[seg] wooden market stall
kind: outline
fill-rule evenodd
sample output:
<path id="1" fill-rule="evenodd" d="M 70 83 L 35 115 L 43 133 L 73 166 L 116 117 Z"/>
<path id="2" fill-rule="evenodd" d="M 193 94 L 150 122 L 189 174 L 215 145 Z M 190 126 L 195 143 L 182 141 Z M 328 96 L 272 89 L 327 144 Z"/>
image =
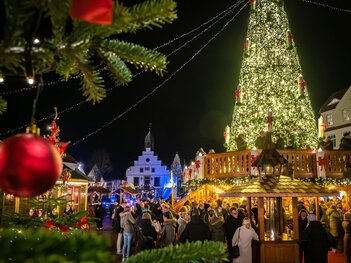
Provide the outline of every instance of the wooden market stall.
<path id="1" fill-rule="evenodd" d="M 258 202 L 258 222 L 260 243 L 259 256 L 261 263 L 299 263 L 299 252 L 298 213 L 297 203 L 299 197 L 314 197 L 316 201 L 316 205 L 318 205 L 318 197 L 331 196 L 335 196 L 339 194 L 337 191 L 326 188 L 319 185 L 295 179 L 285 176 L 268 176 L 265 178 L 258 177 L 240 185 L 236 186 L 218 195 L 223 198 L 238 197 L 244 197 L 249 200 L 248 215 L 251 215 L 251 206 L 254 197 Z"/>

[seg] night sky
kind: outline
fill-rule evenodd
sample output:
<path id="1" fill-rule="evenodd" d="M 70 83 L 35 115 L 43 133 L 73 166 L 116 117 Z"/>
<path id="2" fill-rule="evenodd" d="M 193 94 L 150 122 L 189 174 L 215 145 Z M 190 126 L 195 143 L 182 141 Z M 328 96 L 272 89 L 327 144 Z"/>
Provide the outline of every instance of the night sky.
<path id="1" fill-rule="evenodd" d="M 96 149 L 104 149 L 109 153 L 114 170 L 114 177 L 123 177 L 128 166 L 132 165 L 144 148 L 144 138 L 148 131 L 149 123 L 152 123 L 152 132 L 155 138 L 155 151 L 164 164 L 170 166 L 174 156 L 178 152 L 182 161 L 189 163 L 194 157 L 197 150 L 202 146 L 206 152 L 212 147 L 217 152 L 223 152 L 223 132 L 226 125 L 230 125 L 234 103 L 234 91 L 237 85 L 249 16 L 249 5 L 214 39 L 210 43 L 206 44 L 233 16 L 228 16 L 222 20 L 195 40 L 190 41 L 193 36 L 205 29 L 204 27 L 189 36 L 178 40 L 158 51 L 168 55 L 188 41 L 186 46 L 168 58 L 170 63 L 166 74 L 161 77 L 152 72 L 139 74 L 129 86 L 116 87 L 109 92 L 105 100 L 94 106 L 88 102 L 61 115 L 58 123 L 61 129 L 60 135 L 61 141 L 71 141 L 73 145 L 68 149 L 68 153 L 84 164 L 87 172 L 88 162 Z M 349 87 L 351 83 L 351 42 L 350 38 L 351 12 L 344 12 L 298 0 L 285 0 L 285 8 L 294 38 L 307 87 L 316 116 L 321 106 L 332 92 Z M 237 2 L 227 0 L 207 1 L 183 0 L 178 2 L 178 19 L 160 29 L 156 28 L 151 31 L 139 31 L 134 35 L 118 35 L 119 39 L 133 42 L 149 48 L 155 48 L 188 32 L 214 17 Z M 45 87 L 39 98 L 36 115 L 38 120 L 53 113 L 53 107 L 63 110 L 84 100 L 78 89 L 79 80 L 72 80 L 66 83 L 59 83 Z M 13 134 L 24 131 L 24 129 L 5 135 L 6 131 L 27 124 L 30 120 L 35 90 L 3 96 L 9 101 L 8 111 L 0 116 L 0 131 L 2 139 Z M 12 80 L 0 90 L 0 92 L 24 88 L 23 80 Z M 318 2 L 349 10 L 346 0 L 334 0 L 326 1 L 318 0 Z M 127 110 L 159 85 L 159 89 L 145 100 L 119 118 L 116 117 Z M 114 122 L 88 138 L 85 137 L 115 118 Z M 46 129 L 51 120 L 39 123 L 43 134 L 48 133 Z M 45 76 L 47 82 L 58 80 L 51 76 Z M 188 61 L 202 48 L 201 52 L 189 62 Z M 107 88 L 111 88 L 110 82 L 106 79 Z M 134 74 L 139 73 L 131 65 Z M 170 80 L 165 82 L 171 76 Z"/>

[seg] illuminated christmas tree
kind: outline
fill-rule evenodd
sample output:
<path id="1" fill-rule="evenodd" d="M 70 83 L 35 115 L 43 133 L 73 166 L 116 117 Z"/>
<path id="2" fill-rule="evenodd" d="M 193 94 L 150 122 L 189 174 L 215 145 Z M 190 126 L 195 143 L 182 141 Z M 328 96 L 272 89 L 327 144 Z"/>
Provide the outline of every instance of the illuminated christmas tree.
<path id="1" fill-rule="evenodd" d="M 238 86 L 235 91 L 235 103 L 231 127 L 231 135 L 227 151 L 237 150 L 236 139 L 239 134 L 243 134 L 248 148 L 253 148 L 255 140 L 262 130 L 267 131 L 267 124 L 272 118 L 268 118 L 268 111 L 272 111 L 273 121 L 273 134 L 280 134 L 286 142 L 289 138 L 300 149 L 311 147 L 316 147 L 317 137 L 317 127 L 314 115 L 306 88 L 306 83 L 303 76 L 292 34 L 289 28 L 287 16 L 283 6 L 283 0 L 262 0 L 258 1 L 250 0 L 251 10 L 247 38 L 244 44 L 244 51 Z"/>

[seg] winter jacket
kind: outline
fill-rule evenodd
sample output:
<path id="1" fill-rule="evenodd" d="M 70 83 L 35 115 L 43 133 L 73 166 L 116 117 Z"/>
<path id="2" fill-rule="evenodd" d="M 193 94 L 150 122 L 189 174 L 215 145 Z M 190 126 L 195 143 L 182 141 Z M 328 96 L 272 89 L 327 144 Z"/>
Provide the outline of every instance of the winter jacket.
<path id="1" fill-rule="evenodd" d="M 163 227 L 160 240 L 160 247 L 165 247 L 169 245 L 172 245 L 175 240 L 176 224 L 176 223 L 175 219 L 166 219 L 163 223 L 164 226 Z"/>
<path id="2" fill-rule="evenodd" d="M 187 224 L 185 229 L 180 237 L 180 242 L 184 243 L 186 241 L 192 242 L 197 241 L 211 240 L 211 235 L 210 231 L 208 227 L 203 221 L 200 217 L 199 215 L 193 215 L 190 222 Z"/>
<path id="3" fill-rule="evenodd" d="M 211 240 L 216 241 L 223 242 L 225 241 L 224 228 L 224 220 L 222 216 L 218 217 L 214 217 L 209 220 L 209 227 L 211 234 Z"/>
<path id="4" fill-rule="evenodd" d="M 157 239 L 157 234 L 155 229 L 152 225 L 150 219 L 141 219 L 139 225 L 138 229 L 136 231 L 137 239 L 136 252 L 139 252 L 144 250 L 151 249 L 155 248 L 155 242 Z"/>
<path id="5" fill-rule="evenodd" d="M 306 228 L 302 233 L 302 239 L 307 241 L 307 242 L 304 254 L 304 263 L 328 263 L 328 241 L 327 234 L 320 221 L 311 221 Z"/>
<path id="6" fill-rule="evenodd" d="M 334 237 L 338 237 L 338 231 L 340 225 L 341 227 L 341 223 L 343 219 L 343 217 L 342 213 L 335 209 L 329 208 L 326 212 L 329 218 L 329 224 L 330 232 Z"/>
<path id="7" fill-rule="evenodd" d="M 134 226 L 135 222 L 136 222 L 134 218 L 129 211 L 128 212 L 124 212 L 120 213 L 120 225 L 122 229 L 123 227 L 123 233 L 134 233 Z"/>
<path id="8" fill-rule="evenodd" d="M 180 237 L 182 233 L 185 229 L 186 226 L 188 222 L 184 219 L 181 217 L 179 217 L 178 222 L 178 233 L 179 237 Z"/>

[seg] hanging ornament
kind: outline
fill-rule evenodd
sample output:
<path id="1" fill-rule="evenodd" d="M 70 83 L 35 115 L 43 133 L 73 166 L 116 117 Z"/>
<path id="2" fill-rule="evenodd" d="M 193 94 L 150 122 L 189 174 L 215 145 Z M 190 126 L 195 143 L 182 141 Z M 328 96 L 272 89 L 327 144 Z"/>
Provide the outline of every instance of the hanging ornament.
<path id="1" fill-rule="evenodd" d="M 237 87 L 236 91 L 235 92 L 235 99 L 236 105 L 241 105 L 241 87 L 240 83 Z"/>
<path id="2" fill-rule="evenodd" d="M 318 157 L 318 158 L 317 162 L 320 167 L 320 171 L 326 170 L 325 169 L 326 164 L 327 166 L 327 158 L 325 157 L 321 158 L 323 157 Z"/>
<path id="3" fill-rule="evenodd" d="M 288 49 L 294 48 L 293 47 L 293 35 L 290 30 L 287 30 L 286 36 L 287 40 L 287 45 Z"/>
<path id="4" fill-rule="evenodd" d="M 85 21 L 90 23 L 107 25 L 112 23 L 112 17 L 113 5 L 112 0 L 73 0 L 70 12 L 71 17 Z"/>
<path id="5" fill-rule="evenodd" d="M 244 43 L 244 56 L 247 57 L 249 56 L 250 42 L 249 38 L 246 38 L 245 42 Z"/>
<path id="6" fill-rule="evenodd" d="M 39 136 L 31 134 L 19 134 L 3 140 L 5 141 L 0 146 L 0 186 L 3 191 L 20 197 L 33 197 L 44 193 L 54 186 L 62 171 L 62 160 L 59 154 L 53 145 L 45 139 Z"/>
<path id="7" fill-rule="evenodd" d="M 298 89 L 299 95 L 300 97 L 304 97 L 305 95 L 306 83 L 303 77 L 303 75 L 300 75 L 298 78 Z"/>
<path id="8" fill-rule="evenodd" d="M 267 132 L 272 132 L 273 119 L 272 112 L 271 110 L 268 111 L 267 122 Z"/>
<path id="9" fill-rule="evenodd" d="M 251 11 L 254 11 L 256 6 L 256 0 L 249 0 L 250 8 Z"/>

